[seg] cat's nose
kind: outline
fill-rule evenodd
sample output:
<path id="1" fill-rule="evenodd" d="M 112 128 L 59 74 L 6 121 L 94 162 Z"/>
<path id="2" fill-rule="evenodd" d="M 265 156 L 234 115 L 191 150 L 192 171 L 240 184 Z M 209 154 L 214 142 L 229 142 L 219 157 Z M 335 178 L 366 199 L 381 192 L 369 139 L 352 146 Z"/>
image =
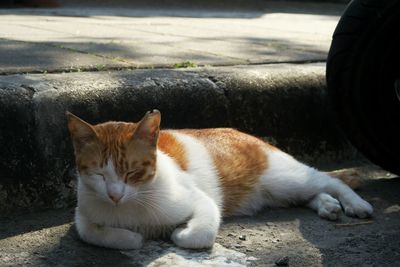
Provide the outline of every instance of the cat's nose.
<path id="1" fill-rule="evenodd" d="M 108 195 L 111 200 L 116 204 L 119 202 L 122 197 L 122 194 L 111 194 L 109 193 Z"/>
<path id="2" fill-rule="evenodd" d="M 108 180 L 108 182 L 106 179 L 106 188 L 108 197 L 116 204 L 119 202 L 124 195 L 124 192 L 125 188 L 123 184 L 122 183 Z"/>

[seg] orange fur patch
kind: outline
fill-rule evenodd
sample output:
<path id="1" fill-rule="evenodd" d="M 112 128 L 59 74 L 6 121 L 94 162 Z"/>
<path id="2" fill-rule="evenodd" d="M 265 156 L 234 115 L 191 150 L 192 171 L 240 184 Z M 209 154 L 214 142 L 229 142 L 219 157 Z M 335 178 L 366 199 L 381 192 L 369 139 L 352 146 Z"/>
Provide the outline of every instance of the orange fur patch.
<path id="1" fill-rule="evenodd" d="M 182 132 L 193 136 L 202 141 L 211 155 L 217 168 L 220 178 L 222 189 L 224 193 L 224 215 L 228 215 L 241 205 L 246 198 L 253 192 L 255 187 L 259 180 L 260 176 L 265 170 L 268 164 L 266 155 L 262 148 L 268 148 L 266 143 L 255 137 L 245 134 L 233 129 L 223 128 L 217 128 L 215 129 L 193 130 L 182 130 Z"/>
<path id="2" fill-rule="evenodd" d="M 107 163 L 108 159 L 112 159 L 116 169 L 117 173 L 121 176 L 130 169 L 125 168 L 129 167 L 129 163 L 133 161 L 132 159 L 128 159 L 126 153 L 127 148 L 126 145 L 132 138 L 133 133 L 137 125 L 132 123 L 114 122 L 108 122 L 100 124 L 94 126 L 95 132 L 96 130 L 98 140 L 101 145 L 102 149 L 102 166 Z"/>
<path id="3" fill-rule="evenodd" d="M 160 150 L 168 155 L 173 158 L 180 167 L 183 170 L 187 170 L 188 162 L 187 163 L 186 153 L 183 144 L 180 143 L 172 134 L 167 131 L 161 131 L 159 137 L 158 143 L 158 147 Z"/>

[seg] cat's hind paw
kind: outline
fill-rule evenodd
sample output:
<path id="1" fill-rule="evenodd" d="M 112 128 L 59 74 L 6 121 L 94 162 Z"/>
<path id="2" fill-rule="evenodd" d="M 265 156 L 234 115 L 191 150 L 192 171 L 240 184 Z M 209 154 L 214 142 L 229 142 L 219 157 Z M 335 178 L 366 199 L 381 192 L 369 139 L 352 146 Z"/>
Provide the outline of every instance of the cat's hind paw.
<path id="1" fill-rule="evenodd" d="M 174 230 L 171 236 L 173 242 L 180 247 L 192 249 L 197 249 L 208 248 L 212 247 L 215 241 L 216 235 L 217 233 L 211 229 L 202 229 L 182 228 L 178 228 Z"/>
<path id="2" fill-rule="evenodd" d="M 323 218 L 330 220 L 337 220 L 339 217 L 341 210 L 341 206 L 338 200 L 326 194 L 324 198 L 322 200 L 319 207 L 318 211 L 318 215 Z"/>
<path id="3" fill-rule="evenodd" d="M 321 193 L 314 197 L 314 198 L 309 204 L 310 207 L 317 211 L 318 215 L 322 218 L 330 220 L 337 220 L 339 217 L 341 210 L 341 206 L 338 200 L 326 193 Z"/>
<path id="4" fill-rule="evenodd" d="M 362 218 L 366 218 L 371 216 L 373 212 L 373 207 L 366 201 L 359 197 L 358 197 L 356 198 L 355 198 L 350 201 L 343 201 L 342 203 L 344 210 L 345 214 L 348 216 Z"/>

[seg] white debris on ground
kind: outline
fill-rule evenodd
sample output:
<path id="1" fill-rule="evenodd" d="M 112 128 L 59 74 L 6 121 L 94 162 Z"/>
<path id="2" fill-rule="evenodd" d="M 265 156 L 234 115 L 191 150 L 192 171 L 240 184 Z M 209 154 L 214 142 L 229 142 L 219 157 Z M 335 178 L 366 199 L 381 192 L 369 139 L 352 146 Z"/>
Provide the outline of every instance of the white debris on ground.
<path id="1" fill-rule="evenodd" d="M 216 243 L 211 250 L 190 250 L 179 248 L 170 243 L 161 243 L 152 241 L 145 245 L 142 249 L 122 252 L 122 253 L 133 259 L 135 265 L 152 267 L 161 266 L 192 267 L 208 266 L 231 267 L 243 267 L 248 265 L 250 261 L 256 260 L 256 258 L 247 256 L 247 255 L 224 247 Z"/>

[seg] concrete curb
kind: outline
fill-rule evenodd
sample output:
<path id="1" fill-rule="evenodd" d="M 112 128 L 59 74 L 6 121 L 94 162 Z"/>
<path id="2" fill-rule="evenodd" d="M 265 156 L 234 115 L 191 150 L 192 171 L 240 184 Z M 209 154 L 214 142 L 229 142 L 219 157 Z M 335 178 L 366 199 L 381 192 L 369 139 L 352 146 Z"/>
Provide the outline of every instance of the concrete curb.
<path id="1" fill-rule="evenodd" d="M 190 127 L 197 128 L 230 126 L 261 136 L 267 136 L 271 142 L 288 152 L 307 162 L 317 162 L 338 161 L 355 157 L 355 152 L 335 127 L 330 118 L 325 95 L 325 64 L 312 64 L 282 64 L 250 66 L 217 67 L 169 70 L 165 69 L 54 74 L 35 74 L 0 76 L 0 167 L 0 211 L 4 212 L 18 208 L 61 207 L 72 204 L 74 200 L 75 176 L 72 148 L 67 130 L 65 112 L 69 110 L 91 123 L 96 123 L 111 120 L 137 121 L 146 111 L 155 108 L 159 109 L 163 114 L 162 128 L 177 128 Z"/>

